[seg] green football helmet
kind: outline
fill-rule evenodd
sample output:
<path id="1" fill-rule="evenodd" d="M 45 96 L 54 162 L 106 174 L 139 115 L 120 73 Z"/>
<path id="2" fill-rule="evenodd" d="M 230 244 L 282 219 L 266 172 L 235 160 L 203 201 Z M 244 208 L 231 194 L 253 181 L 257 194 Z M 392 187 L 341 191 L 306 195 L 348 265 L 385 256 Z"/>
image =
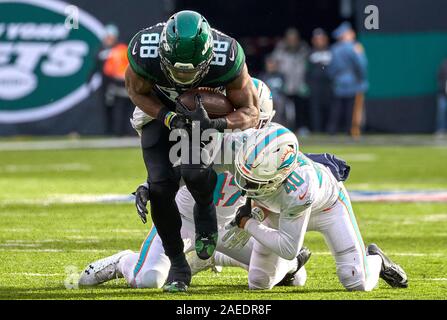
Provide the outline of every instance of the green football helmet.
<path id="1" fill-rule="evenodd" d="M 180 11 L 169 18 L 162 32 L 159 50 L 159 54 L 161 59 L 161 67 L 167 77 L 176 87 L 191 88 L 198 84 L 206 75 L 213 57 L 213 39 L 211 27 L 203 16 L 196 12 L 192 11 Z"/>

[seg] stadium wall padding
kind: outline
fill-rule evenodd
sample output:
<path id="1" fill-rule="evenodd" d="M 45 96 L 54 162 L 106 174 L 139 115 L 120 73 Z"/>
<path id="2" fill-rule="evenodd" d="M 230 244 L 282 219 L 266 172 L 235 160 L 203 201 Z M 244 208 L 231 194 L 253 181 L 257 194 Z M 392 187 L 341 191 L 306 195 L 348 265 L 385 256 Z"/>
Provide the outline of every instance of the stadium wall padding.
<path id="1" fill-rule="evenodd" d="M 369 131 L 392 133 L 432 133 L 435 129 L 437 82 L 437 73 L 442 60 L 447 58 L 447 21 L 443 12 L 447 12 L 447 1 L 439 0 L 357 0 L 356 5 L 356 22 L 359 38 L 366 50 L 369 62 L 368 72 L 370 85 L 366 102 L 366 126 Z M 367 5 L 376 5 L 379 10 L 379 30 L 367 30 L 364 25 L 365 9 Z"/>

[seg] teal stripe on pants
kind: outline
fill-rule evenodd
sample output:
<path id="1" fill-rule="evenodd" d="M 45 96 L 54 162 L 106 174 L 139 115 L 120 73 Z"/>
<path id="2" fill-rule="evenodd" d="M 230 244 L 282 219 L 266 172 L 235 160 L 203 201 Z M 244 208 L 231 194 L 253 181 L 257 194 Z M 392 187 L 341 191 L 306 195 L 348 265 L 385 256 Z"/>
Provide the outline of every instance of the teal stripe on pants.
<path id="1" fill-rule="evenodd" d="M 369 275 L 369 270 L 366 255 L 365 246 L 358 226 L 354 214 L 352 206 L 350 202 L 343 191 L 344 190 L 340 190 L 339 196 L 341 200 L 345 205 L 348 210 L 349 216 L 350 214 L 350 219 L 354 228 L 356 235 L 361 247 L 364 262 L 366 274 L 366 277 L 370 276 Z"/>
<path id="2" fill-rule="evenodd" d="M 141 269 L 146 257 L 151 244 L 153 240 L 157 233 L 155 226 L 153 226 L 141 249 L 138 261 L 135 267 L 133 272 L 134 276 L 135 277 Z"/>

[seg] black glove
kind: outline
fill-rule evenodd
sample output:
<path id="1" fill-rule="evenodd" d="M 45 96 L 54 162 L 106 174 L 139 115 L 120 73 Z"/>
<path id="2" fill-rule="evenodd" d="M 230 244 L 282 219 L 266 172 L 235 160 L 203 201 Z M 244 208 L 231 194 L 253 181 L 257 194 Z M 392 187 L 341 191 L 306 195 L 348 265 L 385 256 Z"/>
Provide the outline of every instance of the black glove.
<path id="1" fill-rule="evenodd" d="M 149 188 L 144 185 L 140 185 L 137 189 L 133 194 L 135 195 L 135 204 L 137 211 L 137 212 L 141 219 L 144 224 L 147 223 L 147 217 L 148 211 L 146 207 L 149 200 Z"/>
<path id="2" fill-rule="evenodd" d="M 240 225 L 242 218 L 246 217 L 248 218 L 252 218 L 252 210 L 251 199 L 247 198 L 246 203 L 242 206 L 238 208 L 236 215 L 232 222 L 230 222 L 231 225 L 240 227 Z"/>
<path id="3" fill-rule="evenodd" d="M 157 117 L 158 121 L 159 120 L 167 127 L 171 130 L 178 129 L 182 129 L 189 130 L 191 126 L 190 124 L 190 120 L 183 114 L 174 112 L 170 110 L 166 107 L 165 107 L 160 110 L 160 111 Z"/>
<path id="4" fill-rule="evenodd" d="M 188 117 L 192 122 L 196 121 L 200 123 L 201 130 L 211 129 L 215 129 L 220 132 L 223 132 L 227 127 L 227 121 L 225 118 L 211 119 L 209 118 L 208 114 L 203 105 L 202 99 L 200 94 L 195 94 L 195 101 L 196 109 L 193 111 L 191 111 L 178 100 L 177 101 L 177 112 L 182 114 Z"/>

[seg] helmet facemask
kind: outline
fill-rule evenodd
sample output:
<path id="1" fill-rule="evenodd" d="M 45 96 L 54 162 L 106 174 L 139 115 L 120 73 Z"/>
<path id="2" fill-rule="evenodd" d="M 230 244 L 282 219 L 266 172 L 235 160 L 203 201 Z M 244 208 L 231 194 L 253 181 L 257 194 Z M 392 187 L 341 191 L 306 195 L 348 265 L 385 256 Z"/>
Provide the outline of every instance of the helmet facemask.
<path id="1" fill-rule="evenodd" d="M 236 170 L 234 176 L 236 185 L 244 192 L 246 196 L 253 199 L 265 197 L 270 195 L 277 191 L 282 184 L 283 180 L 279 178 L 273 180 L 265 181 L 256 180 L 247 176 L 240 171 L 238 166 L 236 166 Z"/>
<path id="2" fill-rule="evenodd" d="M 173 65 L 169 60 L 161 56 L 161 63 L 162 69 L 169 80 L 176 86 L 188 88 L 193 88 L 205 77 L 209 70 L 210 65 L 213 55 L 211 55 L 209 59 L 199 64 L 195 67 L 191 63 L 186 64 L 178 62 Z"/>
<path id="3" fill-rule="evenodd" d="M 213 39 L 212 30 L 205 18 L 196 12 L 188 11 L 181 11 L 170 18 L 166 24 L 162 32 L 159 47 L 160 64 L 161 68 L 169 82 L 175 87 L 186 89 L 190 89 L 195 87 L 201 82 L 208 72 L 212 61 L 214 57 L 213 46 Z"/>

